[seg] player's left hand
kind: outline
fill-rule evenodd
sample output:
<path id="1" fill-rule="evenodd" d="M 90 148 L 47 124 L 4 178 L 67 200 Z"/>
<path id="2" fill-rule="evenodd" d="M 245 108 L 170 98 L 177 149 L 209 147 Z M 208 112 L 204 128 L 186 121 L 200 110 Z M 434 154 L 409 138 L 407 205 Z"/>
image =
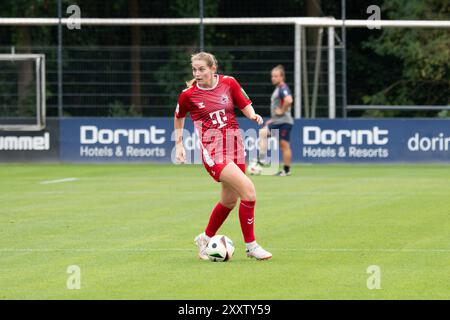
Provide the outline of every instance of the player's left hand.
<path id="1" fill-rule="evenodd" d="M 254 121 L 259 125 L 262 125 L 264 121 L 263 122 L 263 118 L 258 114 L 255 114 L 252 119 Z"/>

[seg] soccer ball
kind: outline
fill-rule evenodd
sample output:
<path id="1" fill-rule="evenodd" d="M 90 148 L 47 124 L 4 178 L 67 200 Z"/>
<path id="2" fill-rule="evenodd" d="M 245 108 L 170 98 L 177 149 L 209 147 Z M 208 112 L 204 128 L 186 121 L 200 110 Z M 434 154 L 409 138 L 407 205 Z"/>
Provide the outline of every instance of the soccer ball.
<path id="1" fill-rule="evenodd" d="M 206 248 L 206 253 L 209 259 L 214 262 L 222 262 L 230 260 L 232 258 L 235 248 L 233 242 L 227 236 L 221 235 L 215 235 L 210 239 Z"/>
<path id="2" fill-rule="evenodd" d="M 260 175 L 262 172 L 263 168 L 258 164 L 256 160 L 253 160 L 248 166 L 248 171 L 250 175 Z"/>

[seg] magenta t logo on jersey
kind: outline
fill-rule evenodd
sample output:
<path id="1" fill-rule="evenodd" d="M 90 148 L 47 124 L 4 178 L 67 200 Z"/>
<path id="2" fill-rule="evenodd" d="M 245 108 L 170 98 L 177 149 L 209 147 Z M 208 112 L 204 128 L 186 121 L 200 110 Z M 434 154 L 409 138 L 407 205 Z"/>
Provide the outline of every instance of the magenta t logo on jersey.
<path id="1" fill-rule="evenodd" d="M 225 114 L 225 109 L 222 109 L 217 111 L 209 113 L 209 115 L 212 120 L 212 124 L 216 125 L 219 124 L 219 129 L 225 126 L 226 125 L 225 121 L 227 121 L 227 117 L 225 116 L 226 112 Z M 221 114 L 223 114 L 224 115 L 222 118 Z"/>

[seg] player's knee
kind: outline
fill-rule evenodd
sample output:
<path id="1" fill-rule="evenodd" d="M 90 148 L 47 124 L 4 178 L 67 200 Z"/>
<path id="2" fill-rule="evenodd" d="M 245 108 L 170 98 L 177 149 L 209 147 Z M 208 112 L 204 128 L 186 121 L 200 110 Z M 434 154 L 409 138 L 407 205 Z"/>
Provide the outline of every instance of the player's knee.
<path id="1" fill-rule="evenodd" d="M 288 150 L 290 147 L 290 145 L 288 141 L 284 140 L 280 140 L 280 145 L 282 150 Z"/>
<path id="2" fill-rule="evenodd" d="M 243 198 L 242 199 L 242 200 L 249 201 L 256 201 L 256 192 L 247 192 Z"/>
<path id="3" fill-rule="evenodd" d="M 254 185 L 251 183 L 244 188 L 244 189 L 241 196 L 241 199 L 247 201 L 256 201 L 256 191 Z"/>

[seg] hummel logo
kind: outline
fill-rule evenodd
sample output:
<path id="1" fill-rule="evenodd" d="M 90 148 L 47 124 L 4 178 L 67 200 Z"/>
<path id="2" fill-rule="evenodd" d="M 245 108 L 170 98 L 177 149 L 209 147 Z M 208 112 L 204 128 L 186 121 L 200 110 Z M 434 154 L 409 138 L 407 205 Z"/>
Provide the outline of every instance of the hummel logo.
<path id="1" fill-rule="evenodd" d="M 250 218 L 252 219 L 247 219 L 247 224 L 252 224 L 254 219 L 255 218 Z"/>
<path id="2" fill-rule="evenodd" d="M 205 108 L 205 106 L 203 102 L 199 102 L 201 103 L 198 103 L 198 108 L 200 109 Z"/>

